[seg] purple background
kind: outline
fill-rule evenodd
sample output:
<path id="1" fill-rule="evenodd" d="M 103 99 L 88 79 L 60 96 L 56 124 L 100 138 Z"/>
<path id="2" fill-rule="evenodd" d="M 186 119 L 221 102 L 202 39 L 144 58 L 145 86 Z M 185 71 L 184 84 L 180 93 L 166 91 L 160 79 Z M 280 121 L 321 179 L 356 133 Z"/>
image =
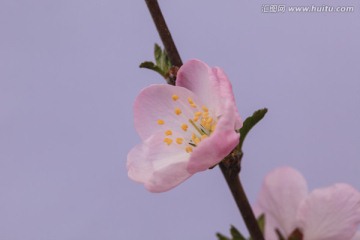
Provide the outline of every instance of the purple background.
<path id="1" fill-rule="evenodd" d="M 144 1 L 86 0 L 49 1 L 45 0 L 0 0 L 0 240 L 24 240 L 173 239 L 215 239 L 214 232 L 219 231 L 227 234 L 230 223 L 243 228 L 243 223 L 218 168 L 198 174 L 171 191 L 161 194 L 153 194 L 128 179 L 125 165 L 127 152 L 140 141 L 133 127 L 132 104 L 139 91 L 150 84 L 164 82 L 156 73 L 138 68 L 140 62 L 152 59 L 153 43 L 160 42 Z M 279 166 L 289 165 L 299 169 L 309 181 L 310 188 L 323 187 L 338 182 L 347 182 L 360 190 L 360 93 L 360 30 L 360 1 L 288 1 L 293 5 L 355 5 L 354 13 L 261 13 L 262 4 L 278 4 L 282 1 L 183 1 L 160 1 L 163 11 L 183 59 L 198 58 L 213 66 L 221 66 L 232 81 L 240 113 L 245 118 L 258 108 L 269 107 L 269 114 L 249 135 L 244 147 L 242 179 L 251 201 L 255 200 L 265 173 Z"/>

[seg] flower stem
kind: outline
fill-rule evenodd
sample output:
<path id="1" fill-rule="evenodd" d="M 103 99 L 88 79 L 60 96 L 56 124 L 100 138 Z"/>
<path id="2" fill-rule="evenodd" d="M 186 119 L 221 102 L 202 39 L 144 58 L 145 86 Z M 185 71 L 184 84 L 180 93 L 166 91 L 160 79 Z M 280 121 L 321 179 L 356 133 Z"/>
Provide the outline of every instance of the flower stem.
<path id="1" fill-rule="evenodd" d="M 170 32 L 168 28 L 160 8 L 158 3 L 157 0 L 145 0 L 146 3 L 151 15 L 164 46 L 170 61 L 174 67 L 175 66 L 179 67 L 182 65 L 182 61 L 175 45 Z"/>
<path id="2" fill-rule="evenodd" d="M 235 150 L 220 163 L 219 166 L 228 185 L 238 208 L 241 214 L 247 228 L 253 240 L 264 240 L 264 238 L 251 207 L 244 190 L 239 177 L 241 159 L 243 154 Z"/>
<path id="3" fill-rule="evenodd" d="M 242 153 L 236 155 L 237 150 L 233 152 L 219 164 L 222 172 L 230 189 L 250 234 L 253 240 L 264 240 L 260 229 L 258 225 L 255 217 L 240 181 L 239 175 L 240 169 L 240 162 L 242 155 Z M 181 67 L 182 61 L 176 47 L 161 11 L 157 0 L 145 0 L 158 32 L 163 43 L 169 58 L 172 65 L 177 67 Z"/>

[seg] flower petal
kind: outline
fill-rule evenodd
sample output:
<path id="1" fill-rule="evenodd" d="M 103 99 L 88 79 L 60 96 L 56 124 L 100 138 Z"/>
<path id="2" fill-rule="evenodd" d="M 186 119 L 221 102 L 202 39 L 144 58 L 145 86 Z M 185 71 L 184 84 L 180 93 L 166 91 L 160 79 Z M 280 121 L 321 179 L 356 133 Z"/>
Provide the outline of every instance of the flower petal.
<path id="1" fill-rule="evenodd" d="M 164 137 L 162 133 L 152 136 L 139 145 L 135 147 L 129 152 L 127 160 L 128 176 L 133 180 L 144 184 L 147 189 L 152 192 L 163 192 L 169 190 L 189 178 L 191 175 L 186 169 L 189 157 L 189 155 L 181 146 L 173 144 L 169 145 L 169 146 L 163 142 Z"/>
<path id="2" fill-rule="evenodd" d="M 220 109 L 220 94 L 218 84 L 219 86 L 218 80 L 214 74 L 209 66 L 203 62 L 199 60 L 190 60 L 183 64 L 180 68 L 177 74 L 176 85 L 179 86 L 184 87 L 195 93 L 201 99 L 203 103 L 208 105 L 207 107 L 211 108 L 212 113 L 215 109 L 213 108 Z"/>
<path id="3" fill-rule="evenodd" d="M 199 60 L 190 60 L 183 65 L 178 71 L 177 76 L 176 85 L 184 87 L 195 93 L 200 99 L 208 108 L 218 116 L 223 115 L 224 105 L 229 101 L 235 106 L 235 101 L 233 93 L 231 84 L 224 72 L 219 68 L 211 68 L 206 64 Z M 240 116 L 235 108 L 237 118 L 236 121 L 236 129 L 241 128 L 242 124 Z"/>
<path id="4" fill-rule="evenodd" d="M 236 106 L 235 99 L 233 93 L 232 86 L 226 75 L 222 69 L 218 67 L 216 67 L 212 69 L 214 74 L 215 74 L 217 79 L 218 79 L 219 84 L 219 88 L 221 97 L 221 99 L 225 99 L 229 101 L 235 106 Z M 238 112 L 237 108 L 235 108 L 236 120 L 235 127 L 236 129 L 240 129 L 242 126 L 242 121 L 239 113 Z"/>
<path id="5" fill-rule="evenodd" d="M 197 172 L 206 170 L 211 167 L 215 165 L 221 161 L 236 147 L 239 142 L 239 135 L 234 129 L 236 119 L 235 110 L 233 105 L 229 103 L 225 108 L 225 111 L 217 123 L 215 131 L 207 138 L 202 141 L 194 150 L 190 158 L 188 167 L 188 171 L 193 174 Z"/>
<path id="6" fill-rule="evenodd" d="M 198 104 L 202 104 L 198 98 L 192 92 L 185 88 L 162 84 L 158 84 L 156 85 L 152 85 L 141 91 L 135 101 L 134 108 L 134 115 L 135 127 L 142 140 L 149 138 L 152 135 L 158 132 L 164 132 L 167 130 L 176 131 L 181 130 L 181 125 L 185 123 L 188 124 L 189 115 L 192 117 L 196 109 L 191 107 L 188 102 L 188 97 Z M 183 112 L 179 115 L 174 112 L 177 107 Z M 164 124 L 160 125 L 158 124 L 158 120 L 163 120 Z M 179 98 L 176 100 L 172 99 L 175 94 Z M 189 137 L 192 136 L 188 132 Z"/>
<path id="7" fill-rule="evenodd" d="M 143 143 L 136 146 L 130 150 L 127 157 L 127 161 L 128 177 L 133 180 L 137 182 L 142 183 L 148 182 L 152 175 L 153 169 L 152 163 L 151 162 L 146 160 L 147 158 L 147 153 L 150 151 L 149 142 L 151 142 L 151 139 L 147 139 L 149 140 L 144 142 Z"/>
<path id="8" fill-rule="evenodd" d="M 359 231 L 355 233 L 355 235 L 350 239 L 353 240 L 360 240 L 360 232 Z"/>
<path id="9" fill-rule="evenodd" d="M 321 189 L 314 190 L 300 206 L 298 212 L 298 224 L 304 231 L 304 239 L 311 240 L 350 240 L 354 235 L 357 230 L 360 223 L 360 193 L 349 185 L 345 184 L 335 184 L 333 186 Z"/>
<path id="10" fill-rule="evenodd" d="M 289 167 L 282 167 L 270 172 L 265 178 L 258 199 L 258 204 L 268 218 L 273 220 L 274 227 L 278 228 L 284 236 L 289 236 L 296 227 L 296 213 L 300 203 L 307 197 L 307 186 L 306 181 L 302 175 L 296 170 Z"/>

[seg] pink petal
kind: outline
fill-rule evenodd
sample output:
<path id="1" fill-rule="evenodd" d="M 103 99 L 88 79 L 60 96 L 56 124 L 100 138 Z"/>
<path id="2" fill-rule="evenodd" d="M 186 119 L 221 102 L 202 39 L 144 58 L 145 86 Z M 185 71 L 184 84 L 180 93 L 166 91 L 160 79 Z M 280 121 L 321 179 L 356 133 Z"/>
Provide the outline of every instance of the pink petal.
<path id="1" fill-rule="evenodd" d="M 176 85 L 184 87 L 190 90 L 196 94 L 205 105 L 209 108 L 211 112 L 214 112 L 216 116 L 221 116 L 223 113 L 225 104 L 230 101 L 234 106 L 236 106 L 231 84 L 224 72 L 219 68 L 211 68 L 206 64 L 199 60 L 190 60 L 183 65 L 179 70 L 177 76 Z M 235 107 L 236 116 L 237 116 L 235 129 L 239 129 L 242 125 L 241 119 Z"/>
<path id="2" fill-rule="evenodd" d="M 213 73 L 211 68 L 206 64 L 199 60 L 190 60 L 185 63 L 179 70 L 177 74 L 176 85 L 179 86 L 184 87 L 195 93 L 201 100 L 204 104 L 209 105 L 206 107 L 212 107 L 211 112 L 214 112 L 214 108 L 219 109 L 220 107 L 220 98 L 221 98 L 218 85 L 219 85 L 218 80 Z"/>
<path id="3" fill-rule="evenodd" d="M 289 236 L 296 227 L 295 219 L 297 210 L 300 204 L 307 196 L 307 185 L 303 176 L 296 170 L 289 167 L 282 167 L 270 172 L 265 178 L 258 199 L 258 204 L 268 218 L 272 220 L 272 224 L 281 231 L 284 236 Z"/>
<path id="4" fill-rule="evenodd" d="M 192 174 L 197 172 L 206 170 L 211 167 L 215 165 L 221 161 L 236 147 L 239 142 L 239 134 L 234 130 L 236 118 L 234 106 L 229 103 L 228 106 L 225 106 L 225 111 L 217 123 L 215 131 L 208 138 L 203 140 L 197 147 L 195 147 L 189 161 L 188 170 Z"/>
<path id="5" fill-rule="evenodd" d="M 164 192 L 169 190 L 175 187 L 186 180 L 187 179 L 192 175 L 186 170 L 187 162 L 176 162 L 178 163 L 171 164 L 159 170 L 154 172 L 151 181 L 145 184 L 145 186 L 149 191 L 154 192 Z"/>
<path id="6" fill-rule="evenodd" d="M 221 99 L 226 99 L 230 101 L 235 107 L 236 105 L 231 84 L 223 70 L 220 68 L 216 67 L 212 69 L 214 74 L 215 74 L 217 79 L 218 79 L 219 84 L 219 88 L 221 97 Z M 240 129 L 242 126 L 242 121 L 237 109 L 235 109 L 236 121 L 235 125 L 235 129 Z"/>
<path id="7" fill-rule="evenodd" d="M 360 240 L 360 232 L 356 232 L 355 235 L 350 239 L 353 240 Z"/>
<path id="8" fill-rule="evenodd" d="M 129 152 L 127 160 L 128 175 L 130 179 L 144 184 L 147 189 L 152 192 L 163 192 L 171 189 L 184 181 L 192 175 L 185 169 L 189 159 L 189 155 L 180 145 L 172 144 L 169 146 L 163 142 L 164 137 L 162 133 L 152 136 L 139 145 L 135 147 Z"/>
<path id="9" fill-rule="evenodd" d="M 357 230 L 360 223 L 360 193 L 349 185 L 345 184 L 335 184 L 333 186 L 313 191 L 301 205 L 298 211 L 298 224 L 304 231 L 304 238 L 308 240 L 350 240 L 354 235 Z"/>
<path id="10" fill-rule="evenodd" d="M 127 164 L 128 174 L 129 178 L 137 182 L 142 183 L 148 182 L 152 175 L 153 169 L 152 163 L 151 162 L 146 160 L 147 159 L 147 155 L 150 150 L 149 142 L 150 143 L 152 139 L 153 138 L 151 138 L 141 144 L 138 145 L 131 149 L 127 157 Z"/>
<path id="11" fill-rule="evenodd" d="M 192 92 L 185 88 L 162 84 L 152 85 L 141 91 L 135 101 L 134 108 L 134 115 L 135 127 L 142 140 L 149 138 L 152 135 L 159 132 L 164 132 L 168 130 L 176 131 L 181 130 L 181 125 L 184 123 L 188 124 L 188 119 L 192 117 L 195 109 L 190 107 L 188 100 L 189 97 L 193 99 L 197 104 L 202 105 L 200 101 Z M 179 108 L 183 112 L 179 116 L 174 113 L 175 108 Z M 160 125 L 156 122 L 160 119 L 163 120 L 166 124 Z M 174 94 L 180 98 L 175 101 L 172 98 Z M 189 137 L 191 136 L 189 130 L 188 132 Z"/>

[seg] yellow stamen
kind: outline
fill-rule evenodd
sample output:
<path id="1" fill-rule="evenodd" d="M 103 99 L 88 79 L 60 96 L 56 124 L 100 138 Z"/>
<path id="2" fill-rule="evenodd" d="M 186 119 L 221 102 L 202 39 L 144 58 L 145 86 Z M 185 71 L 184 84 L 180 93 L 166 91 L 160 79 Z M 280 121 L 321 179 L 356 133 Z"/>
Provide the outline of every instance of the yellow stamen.
<path id="1" fill-rule="evenodd" d="M 196 145 L 200 143 L 201 139 L 196 137 L 194 140 L 194 142 Z"/>
<path id="2" fill-rule="evenodd" d="M 172 131 L 171 130 L 167 130 L 166 132 L 165 130 L 165 135 L 168 136 L 172 135 Z"/>
<path id="3" fill-rule="evenodd" d="M 195 103 L 193 101 L 192 98 L 188 97 L 188 101 L 190 105 Z"/>
<path id="4" fill-rule="evenodd" d="M 198 121 L 199 117 L 195 116 L 193 119 L 194 122 Z"/>
<path id="5" fill-rule="evenodd" d="M 175 108 L 175 110 L 174 111 L 176 115 L 180 115 L 182 112 L 179 108 Z"/>
<path id="6" fill-rule="evenodd" d="M 210 132 L 214 132 L 216 127 L 215 123 L 214 125 L 212 125 L 210 130 L 212 131 Z"/>
<path id="7" fill-rule="evenodd" d="M 179 96 L 174 94 L 173 96 L 172 94 L 172 97 L 173 101 L 177 101 L 179 98 Z"/>
<path id="8" fill-rule="evenodd" d="M 206 120 L 204 119 L 201 120 L 201 124 L 202 126 L 206 125 Z"/>
<path id="9" fill-rule="evenodd" d="M 191 149 L 193 148 L 189 146 L 185 148 L 185 149 L 187 153 L 190 153 L 194 150 Z"/>
<path id="10" fill-rule="evenodd" d="M 209 117 L 206 121 L 206 123 L 211 124 L 213 120 L 213 118 Z"/>
<path id="11" fill-rule="evenodd" d="M 203 140 L 207 138 L 209 136 L 205 135 L 202 135 L 201 138 L 201 140 Z"/>
<path id="12" fill-rule="evenodd" d="M 182 144 L 183 142 L 183 138 L 176 138 L 176 143 L 178 144 Z"/>
<path id="13" fill-rule="evenodd" d="M 184 131 L 187 131 L 188 127 L 188 125 L 186 124 L 182 124 L 181 127 Z"/>
<path id="14" fill-rule="evenodd" d="M 165 121 L 161 119 L 157 120 L 157 122 L 160 126 L 161 125 L 165 124 Z"/>
<path id="15" fill-rule="evenodd" d="M 192 103 L 189 105 L 194 108 L 198 107 L 195 105 L 197 104 Z"/>
<path id="16" fill-rule="evenodd" d="M 206 106 L 202 106 L 202 110 L 205 112 L 208 112 L 208 108 Z"/>
<path id="17" fill-rule="evenodd" d="M 193 133 L 191 138 L 194 142 L 194 140 L 196 137 L 195 133 Z"/>
<path id="18" fill-rule="evenodd" d="M 209 112 L 203 112 L 202 117 L 204 118 L 208 118 L 209 116 Z"/>
<path id="19" fill-rule="evenodd" d="M 169 145 L 174 141 L 172 139 L 168 138 L 164 138 L 164 142 L 168 145 Z"/>
<path id="20" fill-rule="evenodd" d="M 196 117 L 200 117 L 202 114 L 202 112 L 198 112 L 200 111 L 196 112 L 195 112 L 194 116 Z"/>

